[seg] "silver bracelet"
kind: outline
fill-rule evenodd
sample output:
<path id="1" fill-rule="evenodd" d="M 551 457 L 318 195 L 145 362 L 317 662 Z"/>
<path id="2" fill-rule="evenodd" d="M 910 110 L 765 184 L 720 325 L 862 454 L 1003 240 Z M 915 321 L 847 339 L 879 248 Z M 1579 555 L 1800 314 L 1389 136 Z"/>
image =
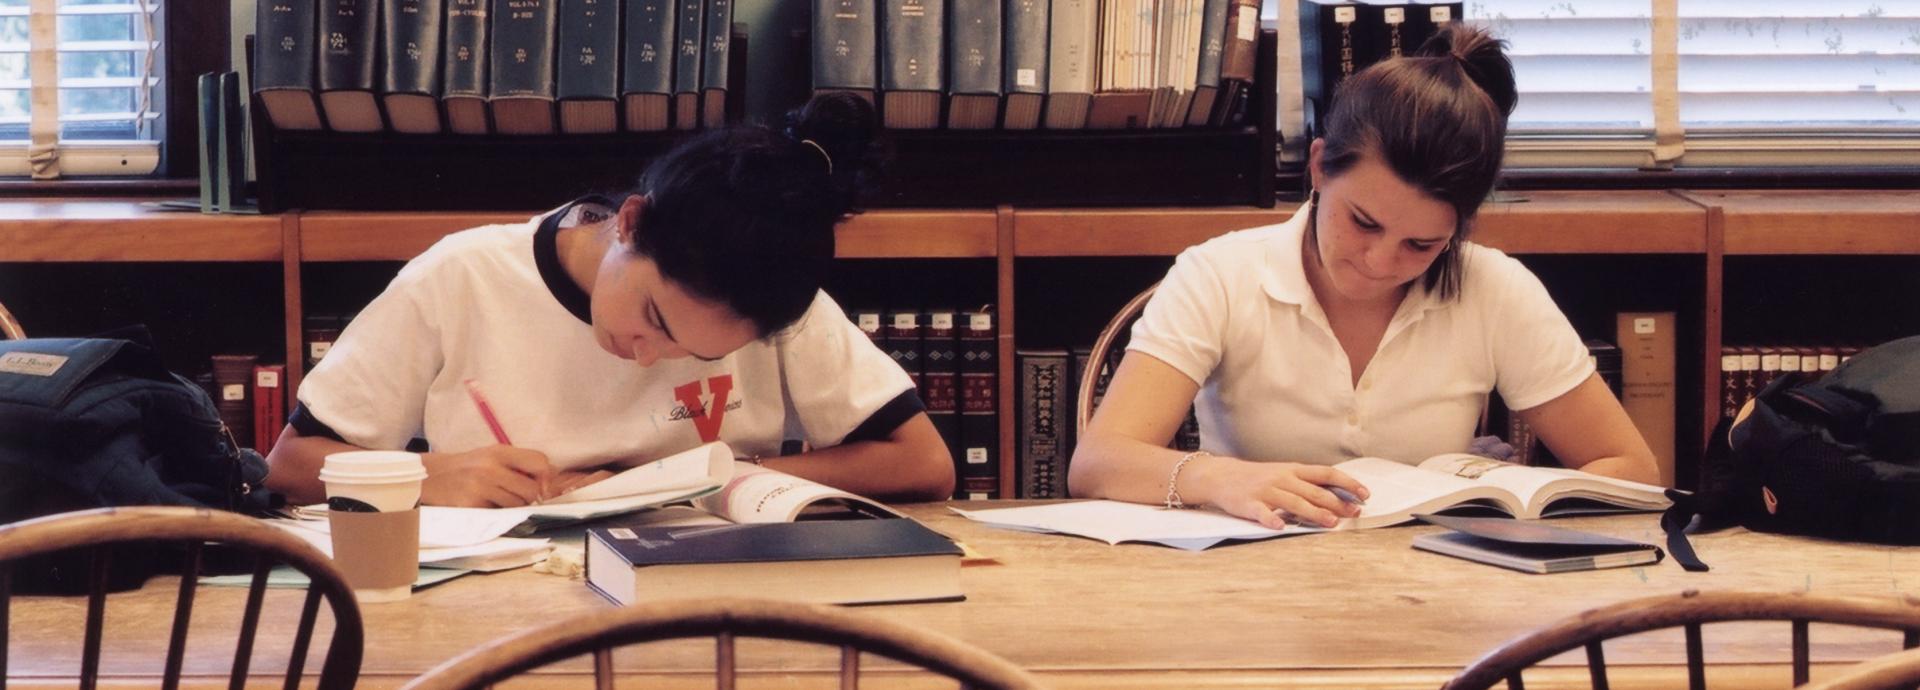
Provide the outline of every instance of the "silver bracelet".
<path id="1" fill-rule="evenodd" d="M 1181 472 L 1188 463 L 1197 457 L 1204 456 L 1211 456 L 1211 453 L 1204 451 L 1193 451 L 1185 454 L 1174 465 L 1168 479 L 1167 492 L 1164 503 L 1165 509 L 1182 509 L 1186 507 L 1177 489 L 1177 481 Z"/>

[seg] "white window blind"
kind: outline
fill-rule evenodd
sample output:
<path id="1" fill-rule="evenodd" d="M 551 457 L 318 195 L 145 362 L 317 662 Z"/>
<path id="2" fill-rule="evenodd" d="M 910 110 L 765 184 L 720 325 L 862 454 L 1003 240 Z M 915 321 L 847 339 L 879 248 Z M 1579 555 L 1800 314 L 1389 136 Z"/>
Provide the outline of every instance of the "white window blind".
<path id="1" fill-rule="evenodd" d="M 161 101 L 158 31 L 159 0 L 0 0 L 0 175 L 45 178 L 82 175 L 145 175 L 156 169 L 159 150 Z"/>

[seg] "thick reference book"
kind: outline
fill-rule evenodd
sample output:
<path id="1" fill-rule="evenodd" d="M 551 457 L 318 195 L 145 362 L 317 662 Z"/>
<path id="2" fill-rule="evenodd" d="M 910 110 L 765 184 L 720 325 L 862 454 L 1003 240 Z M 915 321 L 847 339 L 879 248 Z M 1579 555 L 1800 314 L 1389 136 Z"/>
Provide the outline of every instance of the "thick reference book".
<path id="1" fill-rule="evenodd" d="M 1676 318 L 1674 312 L 1648 312 L 1644 313 L 1620 313 L 1617 317 L 1617 335 L 1622 361 L 1622 406 L 1647 442 L 1658 462 L 1663 483 L 1671 485 L 1675 477 L 1676 429 Z M 1763 354 L 1763 369 L 1767 363 Z"/>
<path id="2" fill-rule="evenodd" d="M 396 132 L 414 134 L 434 134 L 440 131 L 441 56 L 442 26 L 444 15 L 443 0 L 387 0 L 381 3 L 381 99 L 391 127 Z"/>
<path id="3" fill-rule="evenodd" d="M 1448 528 L 1454 531 L 1417 536 L 1412 541 L 1413 548 L 1531 573 L 1542 574 L 1579 571 L 1657 563 L 1664 558 L 1664 552 L 1654 545 L 1534 522 L 1524 522 L 1506 518 L 1483 518 L 1419 514 L 1414 516 L 1422 521 Z"/>
<path id="4" fill-rule="evenodd" d="M 726 122 L 726 108 L 733 14 L 732 0 L 707 0 L 707 14 L 704 31 L 704 53 L 701 64 L 700 99 L 701 125 L 711 128 L 723 126 Z"/>
<path id="5" fill-rule="evenodd" d="M 446 0 L 445 32 L 442 59 L 443 72 L 442 103 L 449 131 L 459 134 L 485 134 L 489 132 L 487 102 L 489 83 L 489 18 L 492 0 Z"/>
<path id="6" fill-rule="evenodd" d="M 1039 128 L 1049 76 L 1048 66 L 1049 0 L 1006 0 L 1003 17 L 1004 41 L 1004 61 L 1002 73 L 1002 85 L 1006 95 L 1001 127 L 1010 130 L 1029 130 Z"/>
<path id="7" fill-rule="evenodd" d="M 880 86 L 883 92 L 881 109 L 884 126 L 888 128 L 915 129 L 932 129 L 940 126 L 943 94 L 948 83 L 944 55 L 944 29 L 946 0 L 881 0 Z"/>
<path id="8" fill-rule="evenodd" d="M 1211 122 L 1220 87 L 1229 20 L 1229 10 L 1230 0 L 1204 0 L 1199 54 L 1195 57 L 1197 64 L 1193 97 L 1184 123 L 1189 126 L 1206 126 Z M 1251 67 L 1251 54 L 1249 54 L 1247 67 Z"/>
<path id="9" fill-rule="evenodd" d="M 1062 348 L 1041 350 L 1021 350 L 1016 353 L 1019 382 L 1019 417 L 1016 429 L 1019 481 L 1017 488 L 1019 499 L 1063 498 L 1067 496 L 1065 484 L 1067 460 L 1071 452 L 1071 431 L 1074 421 L 1072 361 L 1070 353 Z"/>
<path id="10" fill-rule="evenodd" d="M 682 130 L 696 129 L 699 124 L 700 92 L 703 78 L 702 65 L 705 36 L 704 30 L 705 6 L 702 0 L 677 0 L 676 17 L 673 92 L 673 127 Z"/>
<path id="11" fill-rule="evenodd" d="M 560 131 L 571 134 L 611 133 L 618 129 L 619 67 L 621 0 L 560 0 L 560 17 L 558 29 L 557 91 Z"/>
<path id="12" fill-rule="evenodd" d="M 329 127 L 339 132 L 377 132 L 385 128 L 375 94 L 375 80 L 379 11 L 378 0 L 321 0 L 318 35 L 324 39 L 319 46 L 319 99 Z"/>
<path id="13" fill-rule="evenodd" d="M 925 405 L 925 413 L 945 443 L 956 464 L 956 476 L 964 479 L 962 457 L 964 450 L 961 440 L 959 396 L 960 386 L 959 348 L 954 312 L 949 310 L 935 310 L 925 313 L 920 339 L 923 361 L 918 392 Z"/>
<path id="14" fill-rule="evenodd" d="M 621 89 L 625 118 L 625 128 L 629 131 L 661 131 L 669 129 L 673 88 L 675 47 L 674 40 L 676 0 L 626 0 L 625 36 L 622 51 L 623 68 Z"/>
<path id="15" fill-rule="evenodd" d="M 984 308 L 977 311 L 963 313 L 958 335 L 960 452 L 956 456 L 961 495 L 969 499 L 1000 498 L 1000 447 L 998 389 L 998 350 L 993 312 Z"/>
<path id="16" fill-rule="evenodd" d="M 813 0 L 811 62 L 814 93 L 847 91 L 874 103 L 878 87 L 878 29 L 875 0 Z"/>
<path id="17" fill-rule="evenodd" d="M 1097 0 L 1053 0 L 1048 27 L 1048 49 L 1047 98 L 1043 125 L 1048 129 L 1085 129 L 1093 93 L 1098 85 L 1098 45 L 1100 24 Z"/>
<path id="18" fill-rule="evenodd" d="M 255 57 L 252 77 L 254 89 L 275 128 L 293 130 L 317 130 L 323 127 L 315 95 L 316 43 L 316 0 L 259 0 L 256 6 Z"/>
<path id="19" fill-rule="evenodd" d="M 1302 80 L 1307 122 L 1312 127 L 1308 135 L 1316 137 L 1323 133 L 1324 121 L 1332 106 L 1332 100 L 1340 84 L 1365 65 L 1361 60 L 1360 30 L 1357 26 L 1359 7 L 1349 0 L 1299 0 Z"/>
<path id="20" fill-rule="evenodd" d="M 550 134 L 556 131 L 553 109 L 556 95 L 555 62 L 559 0 L 493 0 L 489 106 L 495 132 L 502 134 L 533 135 Z"/>
<path id="21" fill-rule="evenodd" d="M 950 129 L 992 129 L 997 125 L 1002 88 L 1002 6 L 996 1 L 963 2 L 952 4 L 950 21 L 946 31 L 949 93 L 946 126 Z"/>
<path id="22" fill-rule="evenodd" d="M 751 593 L 757 596 L 816 603 L 867 604 L 964 600 L 959 574 L 962 552 L 951 540 L 908 518 L 835 520 L 693 526 L 621 523 L 587 529 L 585 574 L 588 586 L 617 604 L 627 605 L 671 598 Z"/>

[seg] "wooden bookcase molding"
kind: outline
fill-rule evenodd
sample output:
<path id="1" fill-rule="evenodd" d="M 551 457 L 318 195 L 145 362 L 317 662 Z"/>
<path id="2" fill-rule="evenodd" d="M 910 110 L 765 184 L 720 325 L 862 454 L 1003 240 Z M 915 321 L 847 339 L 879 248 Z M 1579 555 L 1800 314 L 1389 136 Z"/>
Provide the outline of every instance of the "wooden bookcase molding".
<path id="1" fill-rule="evenodd" d="M 1474 240 L 1519 255 L 1671 255 L 1699 257 L 1705 288 L 1697 297 L 1703 316 L 1700 361 L 1705 420 L 1717 415 L 1718 357 L 1726 308 L 1722 285 L 1728 256 L 1920 256 L 1920 191 L 1657 191 L 1504 191 L 1479 214 Z M 271 215 L 212 215 L 159 211 L 131 200 L 20 199 L 0 201 L 0 263 L 77 262 L 279 262 L 283 272 L 285 361 L 301 361 L 302 268 L 333 262 L 398 262 L 411 258 L 449 232 L 484 224 L 522 221 L 536 211 L 292 211 Z M 1299 208 L 1297 203 L 1277 207 L 1127 208 L 926 208 L 873 210 L 844 222 L 838 233 L 838 255 L 847 259 L 991 259 L 996 271 L 1001 397 L 1010 411 L 1014 387 L 1016 258 L 1163 257 L 1225 232 L 1283 221 Z M 1012 496 L 1017 470 L 1013 414 L 1001 415 L 1002 495 Z"/>

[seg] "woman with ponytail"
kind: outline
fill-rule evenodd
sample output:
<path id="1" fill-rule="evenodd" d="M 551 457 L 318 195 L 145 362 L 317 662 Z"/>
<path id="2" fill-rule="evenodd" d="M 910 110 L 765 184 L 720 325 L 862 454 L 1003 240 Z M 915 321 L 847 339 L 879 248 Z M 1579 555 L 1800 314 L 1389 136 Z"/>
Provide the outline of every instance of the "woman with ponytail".
<path id="1" fill-rule="evenodd" d="M 1330 465 L 1368 455 L 1411 464 L 1441 453 L 1466 452 L 1490 391 L 1496 391 L 1568 468 L 1649 483 L 1661 482 L 1652 453 L 1599 376 L 1581 340 L 1535 275 L 1504 253 L 1468 242 L 1475 213 L 1491 191 L 1501 167 L 1506 123 L 1517 99 L 1512 69 L 1501 44 L 1482 30 L 1455 23 L 1427 42 L 1415 56 L 1379 62 L 1348 79 L 1336 93 L 1323 136 L 1310 144 L 1309 170 L 1313 187 L 1308 203 L 1285 223 L 1232 233 L 1183 251 L 1136 324 L 1125 356 L 1069 467 L 1074 494 L 1173 506 L 1206 505 L 1277 528 L 1289 521 L 1328 526 L 1360 509 L 1332 488 L 1364 501 L 1368 488 Z M 1191 402 L 1197 410 L 1204 450 L 1187 454 L 1165 448 Z"/>
<path id="2" fill-rule="evenodd" d="M 853 325 L 821 288 L 834 258 L 834 230 L 873 168 L 874 110 L 860 98 L 833 93 L 818 97 L 788 117 L 784 129 L 740 125 L 699 134 L 651 163 L 636 189 L 613 198 L 587 196 L 521 223 L 481 227 L 449 235 L 403 268 L 386 290 L 359 314 L 298 390 L 299 405 L 271 454 L 268 485 L 303 503 L 323 498 L 318 473 L 324 455 L 348 449 L 400 449 L 417 437 L 428 443 L 423 503 L 461 506 L 518 506 L 545 499 L 605 475 L 605 469 L 642 462 L 720 439 L 753 461 L 852 492 L 899 499 L 936 499 L 951 495 L 954 477 L 950 454 L 927 418 L 909 377 Z M 469 396 L 468 381 L 482 383 L 508 444 L 499 439 Z M 786 441 L 803 441 L 812 451 L 777 458 Z"/>

